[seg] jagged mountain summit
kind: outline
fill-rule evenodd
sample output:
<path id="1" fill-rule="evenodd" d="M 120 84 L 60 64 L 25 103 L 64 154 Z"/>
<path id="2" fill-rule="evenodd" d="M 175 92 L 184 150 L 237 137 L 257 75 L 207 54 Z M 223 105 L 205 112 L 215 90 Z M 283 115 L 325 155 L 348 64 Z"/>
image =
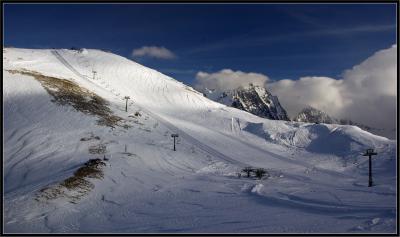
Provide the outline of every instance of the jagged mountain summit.
<path id="1" fill-rule="evenodd" d="M 218 92 L 214 90 L 206 90 L 206 93 L 204 93 L 207 97 L 215 101 L 235 108 L 240 109 L 261 117 L 270 119 L 275 120 L 289 120 L 287 113 L 280 103 L 277 96 L 272 95 L 268 90 L 263 87 L 256 85 L 250 84 L 246 87 L 241 86 L 235 89 L 221 92 Z"/>
<path id="2" fill-rule="evenodd" d="M 305 107 L 307 108 L 302 109 L 299 113 L 293 120 L 293 121 L 302 122 L 319 123 L 334 124 L 339 124 L 339 122 L 337 119 L 333 118 L 326 113 L 327 112 L 322 111 L 310 106 Z"/>

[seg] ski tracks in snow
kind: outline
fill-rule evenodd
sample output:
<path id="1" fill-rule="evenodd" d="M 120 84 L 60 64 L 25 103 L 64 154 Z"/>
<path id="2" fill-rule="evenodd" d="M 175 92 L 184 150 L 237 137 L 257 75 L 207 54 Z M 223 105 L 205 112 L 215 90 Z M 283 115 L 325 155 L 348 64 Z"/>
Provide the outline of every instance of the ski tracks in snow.
<path id="1" fill-rule="evenodd" d="M 141 110 L 145 111 L 147 113 L 160 122 L 172 131 L 177 132 L 184 138 L 188 141 L 202 150 L 210 154 L 211 155 L 228 162 L 242 167 L 247 166 L 247 164 L 240 162 L 229 157 L 220 152 L 213 148 L 201 142 L 188 134 L 171 123 L 147 109 L 142 108 L 144 107 L 139 106 Z M 62 55 L 57 52 L 56 50 L 52 50 L 53 55 L 55 55 L 58 60 L 69 69 L 81 78 L 86 80 L 86 78 L 80 73 L 70 64 L 64 59 Z M 163 89 L 163 93 L 166 100 L 170 103 L 172 102 L 168 100 L 168 96 L 165 95 L 165 90 L 169 90 L 165 82 Z M 155 86 L 154 82 L 150 78 L 151 87 L 154 88 Z M 151 72 L 147 72 L 148 74 Z"/>

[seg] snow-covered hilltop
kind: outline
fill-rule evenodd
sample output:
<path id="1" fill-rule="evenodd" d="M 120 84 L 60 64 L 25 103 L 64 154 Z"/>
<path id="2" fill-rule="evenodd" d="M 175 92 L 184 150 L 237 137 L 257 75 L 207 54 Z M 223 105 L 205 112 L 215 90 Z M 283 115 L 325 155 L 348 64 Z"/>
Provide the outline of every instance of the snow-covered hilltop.
<path id="1" fill-rule="evenodd" d="M 279 102 L 278 97 L 273 95 L 269 92 L 263 87 L 256 85 L 250 84 L 246 87 L 241 86 L 235 89 L 222 92 L 206 89 L 203 93 L 209 98 L 220 103 L 236 108 L 240 109 L 261 117 L 274 120 L 289 120 L 286 112 Z"/>
<path id="2" fill-rule="evenodd" d="M 87 49 L 81 50 L 49 49 L 41 50 L 5 48 L 3 52 L 4 170 L 4 232 L 55 233 L 66 232 L 115 233 L 156 233 L 161 232 L 224 233 L 305 233 L 358 232 L 393 233 L 396 227 L 396 141 L 374 135 L 355 126 L 305 123 L 266 119 L 210 100 L 188 86 L 156 71 L 109 52 Z M 368 160 L 359 154 L 372 147 L 379 153 L 374 160 L 374 187 L 368 189 Z M 247 166 L 266 169 L 268 175 L 262 179 L 237 175 Z M 172 133 L 177 133 L 177 151 L 173 151 Z M 124 96 L 129 96 L 126 113 Z"/>
<path id="3" fill-rule="evenodd" d="M 363 124 L 357 123 L 351 120 L 347 119 L 341 119 L 335 118 L 327 114 L 326 112 L 322 111 L 310 106 L 309 106 L 300 111 L 299 114 L 292 120 L 295 121 L 299 122 L 318 123 L 335 124 L 356 126 L 362 129 L 371 133 L 376 134 L 382 133 L 383 129 L 372 128 Z"/>

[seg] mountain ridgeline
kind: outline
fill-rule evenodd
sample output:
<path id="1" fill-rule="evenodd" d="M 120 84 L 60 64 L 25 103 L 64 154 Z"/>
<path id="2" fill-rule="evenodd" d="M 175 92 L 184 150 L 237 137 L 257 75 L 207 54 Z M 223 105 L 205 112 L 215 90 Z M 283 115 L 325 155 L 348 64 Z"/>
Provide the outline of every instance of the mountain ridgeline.
<path id="1" fill-rule="evenodd" d="M 374 132 L 378 130 L 348 119 L 339 119 L 331 116 L 327 113 L 311 106 L 304 107 L 294 118 L 289 118 L 286 111 L 280 103 L 278 98 L 276 95 L 272 95 L 265 87 L 250 84 L 247 86 L 241 86 L 235 89 L 221 91 L 213 89 L 208 89 L 202 90 L 204 95 L 208 98 L 213 100 L 219 103 L 245 111 L 263 118 L 274 120 L 280 120 L 313 123 L 337 124 L 342 125 L 352 125 L 357 126 L 367 131 Z"/>

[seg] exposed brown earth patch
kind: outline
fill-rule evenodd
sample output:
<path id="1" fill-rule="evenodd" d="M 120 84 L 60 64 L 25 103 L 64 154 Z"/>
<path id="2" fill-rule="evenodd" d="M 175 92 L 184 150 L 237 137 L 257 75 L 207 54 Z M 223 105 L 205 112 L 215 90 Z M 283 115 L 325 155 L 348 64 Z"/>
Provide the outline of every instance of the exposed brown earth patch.
<path id="1" fill-rule="evenodd" d="M 36 201 L 45 201 L 57 199 L 63 197 L 68 199 L 72 203 L 77 203 L 81 198 L 89 193 L 94 187 L 94 184 L 88 179 L 103 179 L 104 175 L 102 168 L 107 164 L 101 160 L 97 158 L 98 159 L 92 159 L 85 163 L 84 165 L 74 172 L 73 176 L 70 177 L 64 180 L 60 183 L 40 190 L 36 195 Z"/>
<path id="2" fill-rule="evenodd" d="M 101 97 L 69 80 L 46 76 L 36 72 L 24 70 L 6 70 L 13 74 L 19 73 L 19 74 L 31 76 L 38 80 L 45 89 L 53 98 L 52 102 L 54 102 L 59 105 L 70 105 L 78 111 L 88 114 L 98 116 L 98 124 L 102 126 L 106 126 L 114 128 L 116 126 L 124 126 L 119 123 L 123 120 L 121 117 L 113 115 L 112 111 L 108 108 L 109 103 Z"/>

